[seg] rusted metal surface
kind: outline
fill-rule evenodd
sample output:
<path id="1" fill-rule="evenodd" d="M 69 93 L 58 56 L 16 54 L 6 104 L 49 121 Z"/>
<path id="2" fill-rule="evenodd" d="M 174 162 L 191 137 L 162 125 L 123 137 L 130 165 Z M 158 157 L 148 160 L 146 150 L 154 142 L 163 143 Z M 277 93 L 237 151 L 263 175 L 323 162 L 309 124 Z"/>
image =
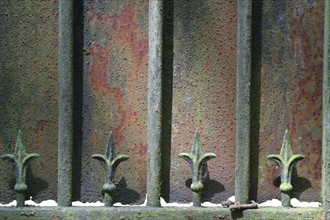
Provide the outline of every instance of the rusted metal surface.
<path id="1" fill-rule="evenodd" d="M 258 201 L 264 201 L 273 197 L 280 198 L 280 193 L 277 188 L 280 184 L 278 168 L 266 161 L 263 157 L 280 150 L 284 131 L 288 127 L 294 152 L 298 152 L 306 156 L 297 166 L 297 170 L 292 173 L 292 184 L 294 188 L 293 197 L 309 201 L 320 201 L 321 179 L 321 154 L 322 148 L 321 143 L 322 127 L 322 86 L 323 20 L 323 1 L 263 1 L 262 8 L 261 53 L 260 80 L 261 78 L 260 107 L 259 164 L 259 176 Z"/>
<path id="2" fill-rule="evenodd" d="M 258 203 L 257 203 L 253 201 L 249 202 L 251 203 L 241 204 L 240 202 L 236 201 L 233 205 L 230 205 L 229 209 L 232 211 L 240 211 L 248 209 L 258 209 Z"/>
<path id="3" fill-rule="evenodd" d="M 140 203 L 144 201 L 146 192 L 147 126 L 147 85 L 148 35 L 148 1 L 84 1 L 85 18 L 84 43 L 85 57 L 83 101 L 82 169 L 81 174 L 81 201 L 94 201 L 102 199 L 99 190 L 103 184 L 103 170 L 90 158 L 93 153 L 102 151 L 105 144 L 104 137 L 112 129 L 115 134 L 114 142 L 117 152 L 124 152 L 130 156 L 130 160 L 118 167 L 115 178 L 118 183 L 114 202 L 118 201 L 124 203 Z"/>
<path id="4" fill-rule="evenodd" d="M 84 201 L 103 200 L 99 190 L 103 184 L 103 168 L 90 158 L 93 153 L 102 151 L 105 144 L 104 136 L 112 129 L 115 133 L 116 153 L 124 152 L 130 155 L 130 160 L 119 166 L 115 177 L 120 203 L 143 203 L 146 191 L 147 116 L 148 0 L 101 1 L 84 0 L 84 19 L 83 41 L 84 56 L 84 73 L 75 85 L 82 84 L 81 106 L 75 106 L 81 116 L 81 127 L 74 128 L 81 132 L 81 150 L 74 161 L 76 167 L 75 178 L 77 182 L 74 198 Z M 293 196 L 303 200 L 319 200 L 321 185 L 321 124 L 322 88 L 323 0 L 300 1 L 266 0 L 259 5 L 260 18 L 255 25 L 261 27 L 260 34 L 253 42 L 253 64 L 261 72 L 253 79 L 256 83 L 251 92 L 254 98 L 251 108 L 256 122 L 253 126 L 253 139 L 259 150 L 254 149 L 255 155 L 252 162 L 258 178 L 258 187 L 255 191 L 259 202 L 276 197 L 280 198 L 278 173 L 276 167 L 265 159 L 267 155 L 279 151 L 285 128 L 289 128 L 294 152 L 299 152 L 306 156 L 293 173 L 292 183 L 295 188 Z M 183 165 L 177 154 L 189 151 L 196 127 L 203 133 L 201 140 L 205 151 L 215 153 L 219 158 L 208 162 L 208 173 L 202 196 L 204 200 L 219 203 L 234 194 L 236 81 L 236 0 L 200 1 L 181 0 L 174 2 L 174 36 L 172 138 L 170 177 L 170 201 L 191 202 L 190 179 L 190 168 Z M 58 1 L 22 1 L 18 4 L 8 1 L 0 1 L 0 52 L 0 154 L 14 150 L 15 133 L 20 126 L 28 138 L 26 144 L 31 152 L 37 152 L 43 155 L 37 163 L 32 162 L 36 171 L 27 169 L 27 184 L 33 186 L 26 192 L 38 201 L 56 198 L 57 151 L 58 43 Z M 10 165 L 0 161 L 0 202 L 9 202 L 14 196 L 14 172 Z"/>
<path id="5" fill-rule="evenodd" d="M 45 199 L 56 199 L 57 189 L 57 118 L 58 114 L 57 101 L 58 69 L 57 65 L 58 59 L 58 5 L 56 0 L 47 1 L 37 0 L 35 1 L 0 1 L 0 46 L 1 50 L 0 65 L 0 155 L 6 153 L 14 151 L 16 137 L 18 128 L 24 131 L 25 143 L 29 152 L 35 152 L 43 156 L 37 160 L 31 162 L 31 166 L 27 166 L 27 173 L 26 184 L 28 185 L 27 194 L 39 202 Z M 11 164 L 0 160 L 0 203 L 10 202 L 15 198 L 13 189 L 15 184 L 15 172 Z"/>
<path id="6" fill-rule="evenodd" d="M 191 191 L 189 187 L 191 183 L 190 166 L 182 166 L 182 160 L 175 156 L 182 152 L 189 152 L 194 132 L 198 128 L 202 135 L 201 139 L 204 151 L 215 153 L 219 157 L 208 162 L 207 178 L 205 179 L 202 200 L 219 203 L 234 195 L 235 161 L 235 121 L 236 73 L 236 1 L 175 1 L 174 8 L 174 51 L 173 102 L 171 176 L 171 188 L 170 201 L 191 202 Z"/>

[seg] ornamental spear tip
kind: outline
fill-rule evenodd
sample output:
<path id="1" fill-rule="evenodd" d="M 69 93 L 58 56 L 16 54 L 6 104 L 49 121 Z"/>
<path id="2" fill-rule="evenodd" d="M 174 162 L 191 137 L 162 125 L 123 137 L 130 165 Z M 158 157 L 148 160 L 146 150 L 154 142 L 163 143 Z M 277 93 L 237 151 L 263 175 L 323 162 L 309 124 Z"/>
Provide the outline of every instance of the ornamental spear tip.
<path id="1" fill-rule="evenodd" d="M 94 154 L 93 153 L 92 158 L 96 159 L 104 163 L 105 164 L 106 174 L 106 178 L 105 176 L 106 181 L 103 186 L 102 190 L 104 194 L 105 206 L 112 206 L 113 204 L 113 199 L 111 195 L 111 194 L 116 188 L 115 184 L 114 183 L 114 178 L 116 169 L 120 162 L 124 161 L 130 158 L 129 157 L 129 156 L 124 154 L 116 155 L 115 152 L 115 147 L 113 134 L 114 133 L 110 132 L 108 142 L 106 146 L 105 153 L 104 155 L 100 154 Z"/>
<path id="2" fill-rule="evenodd" d="M 200 134 L 198 130 L 195 133 L 194 142 L 190 153 L 181 153 L 177 156 L 184 159 L 191 165 L 192 173 L 192 183 L 190 187 L 192 191 L 193 195 L 193 206 L 201 206 L 201 192 L 203 188 L 202 179 L 202 165 L 207 163 L 207 161 L 216 157 L 217 156 L 213 153 L 203 153 L 201 149 L 201 147 Z"/>
<path id="3" fill-rule="evenodd" d="M 33 153 L 26 153 L 25 147 L 22 140 L 22 133 L 19 129 L 16 141 L 15 152 L 14 154 L 7 154 L 1 155 L 1 159 L 6 159 L 14 162 L 16 169 L 16 183 L 14 188 L 16 193 L 17 207 L 23 207 L 25 202 L 25 195 L 27 190 L 27 186 L 25 182 L 26 176 L 26 168 L 29 162 L 34 159 L 39 157 L 39 154 Z"/>
<path id="4" fill-rule="evenodd" d="M 292 171 L 297 162 L 305 158 L 302 154 L 292 154 L 292 148 L 290 142 L 290 137 L 288 133 L 288 130 L 286 130 L 284 135 L 283 142 L 280 153 L 279 155 L 272 154 L 272 155 L 267 156 L 267 159 L 274 160 L 272 161 L 276 162 L 281 169 L 281 182 L 280 189 L 282 193 L 281 194 L 282 206 L 285 207 L 290 207 L 291 194 L 293 189 L 291 182 Z"/>

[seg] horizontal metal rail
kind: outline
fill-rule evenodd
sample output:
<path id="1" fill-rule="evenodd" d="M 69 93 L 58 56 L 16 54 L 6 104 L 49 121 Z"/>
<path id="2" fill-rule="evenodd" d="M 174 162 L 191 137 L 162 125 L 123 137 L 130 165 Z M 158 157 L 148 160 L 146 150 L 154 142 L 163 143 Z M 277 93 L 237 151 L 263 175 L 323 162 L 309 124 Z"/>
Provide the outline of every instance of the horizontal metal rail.
<path id="1" fill-rule="evenodd" d="M 196 208 L 168 207 L 166 209 L 162 208 L 136 207 L 122 207 L 118 208 L 110 207 L 61 207 L 33 208 L 26 207 L 22 209 L 10 208 L 0 208 L 0 219 L 15 220 L 31 219 L 35 220 L 40 219 L 92 219 L 141 219 L 145 220 L 149 219 L 166 220 L 183 220 L 188 219 L 192 220 L 209 219 L 281 219 L 292 220 L 303 219 L 316 220 L 323 219 L 323 208 L 297 208 L 293 209 L 273 208 L 261 208 L 257 210 L 253 209 L 244 211 L 244 217 L 241 212 L 232 212 L 228 209 L 222 208 Z"/>

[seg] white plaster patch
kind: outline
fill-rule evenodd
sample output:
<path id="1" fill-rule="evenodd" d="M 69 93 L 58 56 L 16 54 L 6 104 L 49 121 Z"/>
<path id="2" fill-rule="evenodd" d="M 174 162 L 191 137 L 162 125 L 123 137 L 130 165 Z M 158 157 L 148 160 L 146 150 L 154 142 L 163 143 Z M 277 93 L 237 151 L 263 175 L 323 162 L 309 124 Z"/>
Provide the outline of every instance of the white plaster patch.
<path id="1" fill-rule="evenodd" d="M 72 201 L 72 206 L 104 206 L 104 203 L 99 201 L 95 202 L 88 202 L 84 203 L 79 201 L 74 201 L 73 203 Z"/>
<path id="2" fill-rule="evenodd" d="M 259 204 L 258 206 L 261 207 L 280 207 L 282 205 L 281 201 L 280 201 L 277 199 L 271 199 L 273 200 L 268 200 L 264 202 Z"/>
<path id="3" fill-rule="evenodd" d="M 220 204 L 216 204 L 209 202 L 203 202 L 201 205 L 204 207 L 222 207 L 222 205 Z"/>
<path id="4" fill-rule="evenodd" d="M 10 207 L 11 206 L 16 206 L 17 202 L 16 204 L 16 200 L 13 201 L 7 204 L 1 204 L 0 202 L 0 206 Z"/>
<path id="5" fill-rule="evenodd" d="M 232 201 L 230 202 L 235 202 L 235 196 L 234 195 L 230 197 L 226 200 Z"/>
<path id="6" fill-rule="evenodd" d="M 44 207 L 58 206 L 57 202 L 54 200 L 45 200 L 38 204 L 32 200 L 31 196 L 30 199 L 25 201 L 25 205 L 29 206 Z M 295 198 L 291 199 L 291 201 L 292 207 L 320 207 L 322 203 L 316 202 L 302 202 Z M 173 202 L 175 203 L 168 203 L 162 198 L 160 198 L 160 202 L 162 207 L 192 207 L 194 203 L 184 203 L 186 204 L 179 203 Z M 95 202 L 88 202 L 84 203 L 79 201 L 73 201 L 72 206 L 80 207 L 81 206 L 90 206 L 88 207 L 94 206 L 101 207 L 99 206 L 104 206 L 104 203 L 99 201 Z M 258 206 L 261 207 L 279 207 L 283 204 L 277 199 L 272 199 L 259 204 Z M 137 205 L 125 205 L 118 202 L 114 204 L 115 207 L 132 206 L 139 206 L 141 207 L 146 206 L 147 202 L 147 198 L 143 204 Z M 204 207 L 222 207 L 222 205 L 220 204 L 216 204 L 209 202 L 203 202 L 202 205 Z M 7 207 L 15 207 L 16 205 L 16 200 L 13 201 L 7 204 L 1 204 L 0 202 L 0 206 Z M 235 202 L 235 196 L 230 196 L 227 200 L 234 202 Z"/>
<path id="7" fill-rule="evenodd" d="M 43 207 L 58 206 L 58 203 L 54 200 L 44 200 L 46 201 L 42 201 L 42 202 L 38 204 L 38 206 Z"/>
<path id="8" fill-rule="evenodd" d="M 307 202 L 299 201 L 298 199 L 294 198 L 292 199 L 291 200 L 291 205 L 294 207 L 320 207 L 321 205 L 321 203 L 317 202 Z M 269 200 L 260 204 L 259 203 L 259 207 L 280 207 L 282 205 L 281 201 L 280 201 L 276 199 L 271 199 L 273 200 Z"/>
<path id="9" fill-rule="evenodd" d="M 294 207 L 320 207 L 321 205 L 321 203 L 317 202 L 304 202 L 297 200 L 299 199 L 294 198 L 292 199 L 291 200 L 291 205 Z"/>
<path id="10" fill-rule="evenodd" d="M 160 200 L 161 206 L 164 207 L 192 207 L 193 203 L 192 202 L 190 203 L 185 204 L 179 203 L 167 203 L 161 196 Z"/>

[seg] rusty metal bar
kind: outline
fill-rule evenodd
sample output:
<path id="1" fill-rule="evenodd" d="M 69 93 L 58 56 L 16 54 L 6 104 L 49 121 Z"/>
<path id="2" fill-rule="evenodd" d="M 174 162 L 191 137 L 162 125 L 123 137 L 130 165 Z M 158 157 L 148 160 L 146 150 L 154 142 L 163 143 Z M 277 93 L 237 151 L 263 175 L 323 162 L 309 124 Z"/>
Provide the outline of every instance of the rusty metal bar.
<path id="1" fill-rule="evenodd" d="M 161 150 L 162 126 L 162 85 L 163 63 L 163 0 L 154 0 L 149 2 L 149 41 L 148 74 L 148 135 L 147 139 L 148 151 L 148 160 L 147 165 L 148 169 L 147 174 L 147 206 L 160 207 L 161 182 L 161 156 L 162 148 Z"/>
<path id="2" fill-rule="evenodd" d="M 58 134 L 58 202 L 59 206 L 70 206 L 72 201 L 72 177 L 73 137 L 73 0 L 60 0 L 59 3 L 59 99 Z"/>
<path id="3" fill-rule="evenodd" d="M 236 110 L 236 166 L 235 189 L 235 199 L 242 204 L 248 203 L 249 197 L 250 166 L 250 99 L 251 90 L 250 88 L 251 82 L 251 51 L 252 7 L 252 0 L 237 0 L 237 12 L 238 16 L 237 29 L 237 87 Z"/>
<path id="4" fill-rule="evenodd" d="M 323 116 L 322 125 L 322 190 L 323 204 L 325 211 L 325 220 L 330 218 L 330 173 L 330 1 L 326 0 L 324 2 L 325 6 L 324 17 L 324 43 L 323 45 L 324 49 L 323 54 L 324 52 L 323 59 L 323 103 L 322 112 Z"/>

